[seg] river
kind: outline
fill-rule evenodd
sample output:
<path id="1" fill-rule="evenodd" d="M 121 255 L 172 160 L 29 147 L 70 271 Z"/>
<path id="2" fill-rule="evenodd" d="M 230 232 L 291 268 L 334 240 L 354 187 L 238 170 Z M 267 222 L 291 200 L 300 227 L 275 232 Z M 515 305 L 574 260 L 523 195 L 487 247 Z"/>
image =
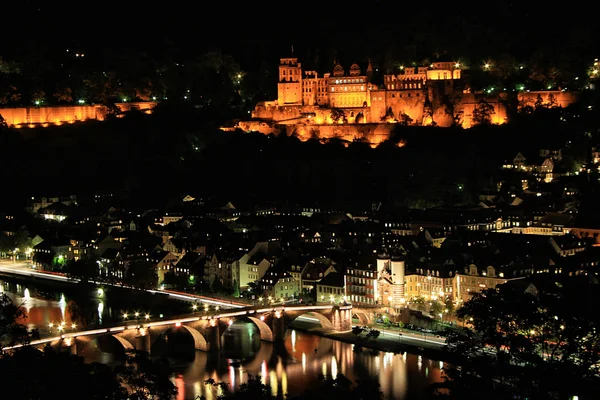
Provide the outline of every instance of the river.
<path id="1" fill-rule="evenodd" d="M 260 375 L 264 382 L 269 384 L 274 395 L 283 394 L 290 396 L 301 394 L 304 389 L 318 383 L 317 376 L 321 374 L 336 376 L 340 373 L 353 380 L 378 380 L 386 399 L 408 400 L 425 398 L 426 389 L 429 384 L 441 380 L 443 363 L 417 355 L 405 353 L 396 354 L 370 350 L 355 351 L 353 345 L 314 335 L 298 329 L 288 329 L 283 347 L 261 341 L 257 328 L 250 322 L 238 321 L 228 328 L 222 335 L 222 350 L 218 353 L 195 352 L 186 333 L 179 335 L 172 331 L 156 342 L 152 349 L 152 356 L 168 356 L 173 368 L 172 380 L 178 389 L 177 400 L 191 400 L 202 394 L 209 400 L 216 395 L 204 382 L 208 377 L 220 382 L 227 382 L 234 388 L 247 380 L 249 375 Z M 44 334 L 61 322 L 65 322 L 66 330 L 97 326 L 119 321 L 124 313 L 161 314 L 165 317 L 189 311 L 189 305 L 166 299 L 137 298 L 108 291 L 98 291 L 94 288 L 80 294 L 72 284 L 59 286 L 40 282 L 27 283 L 0 279 L 0 291 L 4 292 L 17 304 L 22 304 L 27 311 L 28 318 L 23 322 L 31 328 L 37 328 Z M 97 361 L 112 365 L 118 363 L 124 356 L 123 350 L 117 342 L 105 336 L 95 340 L 79 353 L 88 362 Z M 300 323 L 309 327 L 311 318 L 305 318 Z"/>

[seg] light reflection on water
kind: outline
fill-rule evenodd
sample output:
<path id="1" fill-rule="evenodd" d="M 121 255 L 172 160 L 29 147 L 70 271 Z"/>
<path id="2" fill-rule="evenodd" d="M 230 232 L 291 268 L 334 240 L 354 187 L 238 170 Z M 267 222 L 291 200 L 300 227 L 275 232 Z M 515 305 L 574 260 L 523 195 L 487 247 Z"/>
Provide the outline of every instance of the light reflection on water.
<path id="1" fill-rule="evenodd" d="M 233 389 L 247 381 L 249 376 L 261 376 L 262 381 L 271 385 L 272 393 L 293 396 L 318 383 L 317 376 L 323 374 L 335 377 L 342 373 L 351 380 L 364 379 L 378 380 L 385 397 L 397 400 L 408 400 L 424 398 L 423 392 L 427 385 L 441 380 L 441 369 L 443 363 L 407 353 L 397 354 L 367 350 L 353 351 L 353 345 L 309 334 L 302 331 L 288 330 L 283 346 L 260 341 L 260 333 L 253 323 L 239 320 L 222 333 L 222 350 L 217 353 L 194 351 L 190 337 L 179 336 L 171 331 L 156 341 L 152 348 L 152 356 L 168 355 L 174 371 L 172 380 L 178 389 L 177 399 L 184 400 L 205 396 L 207 400 L 214 400 L 220 394 L 219 389 L 205 385 L 205 380 L 211 378 L 218 382 L 228 382 Z M 74 307 L 73 300 L 63 295 L 44 299 L 34 288 L 0 282 L 0 288 L 7 293 L 16 304 L 23 304 L 29 315 L 25 323 L 42 331 L 51 322 L 65 321 L 68 326 L 75 321 L 82 328 L 71 311 Z M 114 365 L 122 359 L 123 349 L 116 340 L 107 337 L 93 340 L 80 353 L 88 362 L 93 361 Z M 84 310 L 100 321 L 108 316 L 110 308 L 102 300 L 95 298 L 86 305 L 89 310 Z"/>

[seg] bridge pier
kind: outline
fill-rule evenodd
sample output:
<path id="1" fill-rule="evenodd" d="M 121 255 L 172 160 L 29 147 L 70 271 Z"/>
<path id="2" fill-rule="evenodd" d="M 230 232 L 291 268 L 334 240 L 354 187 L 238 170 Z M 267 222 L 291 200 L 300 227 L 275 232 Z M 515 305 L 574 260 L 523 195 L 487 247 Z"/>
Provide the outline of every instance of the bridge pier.
<path id="1" fill-rule="evenodd" d="M 273 311 L 271 318 L 271 329 L 273 333 L 273 342 L 283 341 L 285 337 L 285 333 L 286 329 L 283 316 L 281 311 Z"/>
<path id="2" fill-rule="evenodd" d="M 135 343 L 134 345 L 136 350 L 146 352 L 149 354 L 151 353 L 151 340 L 150 333 L 147 328 L 139 328 L 137 334 L 135 338 Z"/>
<path id="3" fill-rule="evenodd" d="M 221 349 L 221 337 L 219 324 L 217 319 L 211 319 L 206 329 L 206 339 L 208 343 L 208 347 L 210 351 L 217 351 Z"/>
<path id="4" fill-rule="evenodd" d="M 342 309 L 341 310 L 339 306 L 335 306 L 332 311 L 332 319 L 331 321 L 335 330 L 342 331 L 347 331 L 352 329 L 352 311 L 348 309 Z"/>
<path id="5" fill-rule="evenodd" d="M 61 340 L 60 347 L 61 351 L 68 352 L 72 355 L 77 355 L 77 348 L 75 340 L 75 338 L 67 337 L 69 338 L 64 338 Z"/>

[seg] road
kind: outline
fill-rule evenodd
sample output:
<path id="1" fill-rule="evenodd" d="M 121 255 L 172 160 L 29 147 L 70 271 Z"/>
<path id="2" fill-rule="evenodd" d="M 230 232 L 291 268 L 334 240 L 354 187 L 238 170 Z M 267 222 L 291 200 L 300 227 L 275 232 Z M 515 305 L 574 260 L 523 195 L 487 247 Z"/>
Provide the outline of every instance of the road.
<path id="1" fill-rule="evenodd" d="M 56 281 L 65 282 L 73 282 L 65 274 L 61 273 L 35 270 L 24 262 L 13 263 L 12 261 L 0 260 L 0 272 L 21 276 L 39 278 Z M 192 303 L 205 303 L 211 305 L 218 306 L 222 308 L 240 308 L 247 307 L 247 304 L 240 303 L 191 294 L 167 290 L 145 290 L 150 293 L 158 293 L 167 295 L 175 299 Z M 99 285 L 106 286 L 113 286 L 121 288 L 128 288 L 120 285 L 113 285 L 100 282 L 93 282 Z"/>
<path id="2" fill-rule="evenodd" d="M 366 332 L 356 336 L 351 331 L 339 332 L 334 332 L 320 327 L 316 327 L 317 319 L 306 316 L 300 316 L 294 322 L 295 327 L 334 339 L 357 344 L 366 343 L 377 344 L 377 348 L 388 348 L 393 349 L 400 345 L 420 347 L 440 350 L 446 343 L 445 338 L 430 334 L 410 332 L 411 331 L 389 331 L 378 327 L 374 328 L 380 331 L 380 336 L 376 339 L 371 339 L 366 337 Z"/>

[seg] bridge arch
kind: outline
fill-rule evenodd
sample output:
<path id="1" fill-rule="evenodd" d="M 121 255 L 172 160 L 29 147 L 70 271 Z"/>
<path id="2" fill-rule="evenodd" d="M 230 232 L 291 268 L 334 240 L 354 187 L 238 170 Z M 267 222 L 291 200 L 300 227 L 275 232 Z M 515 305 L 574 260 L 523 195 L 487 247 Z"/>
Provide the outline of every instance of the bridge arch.
<path id="1" fill-rule="evenodd" d="M 259 318 L 248 316 L 244 318 L 246 318 L 254 324 L 258 328 L 260 335 L 261 341 L 274 342 L 274 337 L 273 332 L 269 325 Z"/>
<path id="2" fill-rule="evenodd" d="M 184 328 L 192 337 L 194 341 L 194 346 L 195 350 L 208 351 L 209 349 L 209 345 L 204 336 L 196 329 L 186 325 L 182 324 L 180 328 Z"/>
<path id="3" fill-rule="evenodd" d="M 353 311 L 352 316 L 353 319 L 358 319 L 360 325 L 368 325 L 372 322 L 370 316 L 366 313 L 357 311 Z"/>
<path id="4" fill-rule="evenodd" d="M 308 312 L 302 312 L 291 316 L 287 324 L 288 326 L 301 317 L 307 318 L 315 320 L 320 323 L 321 326 L 326 329 L 334 329 L 334 326 L 331 320 L 326 316 L 320 313 L 307 311 Z"/>
<path id="5" fill-rule="evenodd" d="M 125 351 L 132 350 L 136 349 L 135 348 L 132 343 L 128 340 L 120 336 L 114 335 L 110 335 L 113 337 L 122 345 Z"/>

